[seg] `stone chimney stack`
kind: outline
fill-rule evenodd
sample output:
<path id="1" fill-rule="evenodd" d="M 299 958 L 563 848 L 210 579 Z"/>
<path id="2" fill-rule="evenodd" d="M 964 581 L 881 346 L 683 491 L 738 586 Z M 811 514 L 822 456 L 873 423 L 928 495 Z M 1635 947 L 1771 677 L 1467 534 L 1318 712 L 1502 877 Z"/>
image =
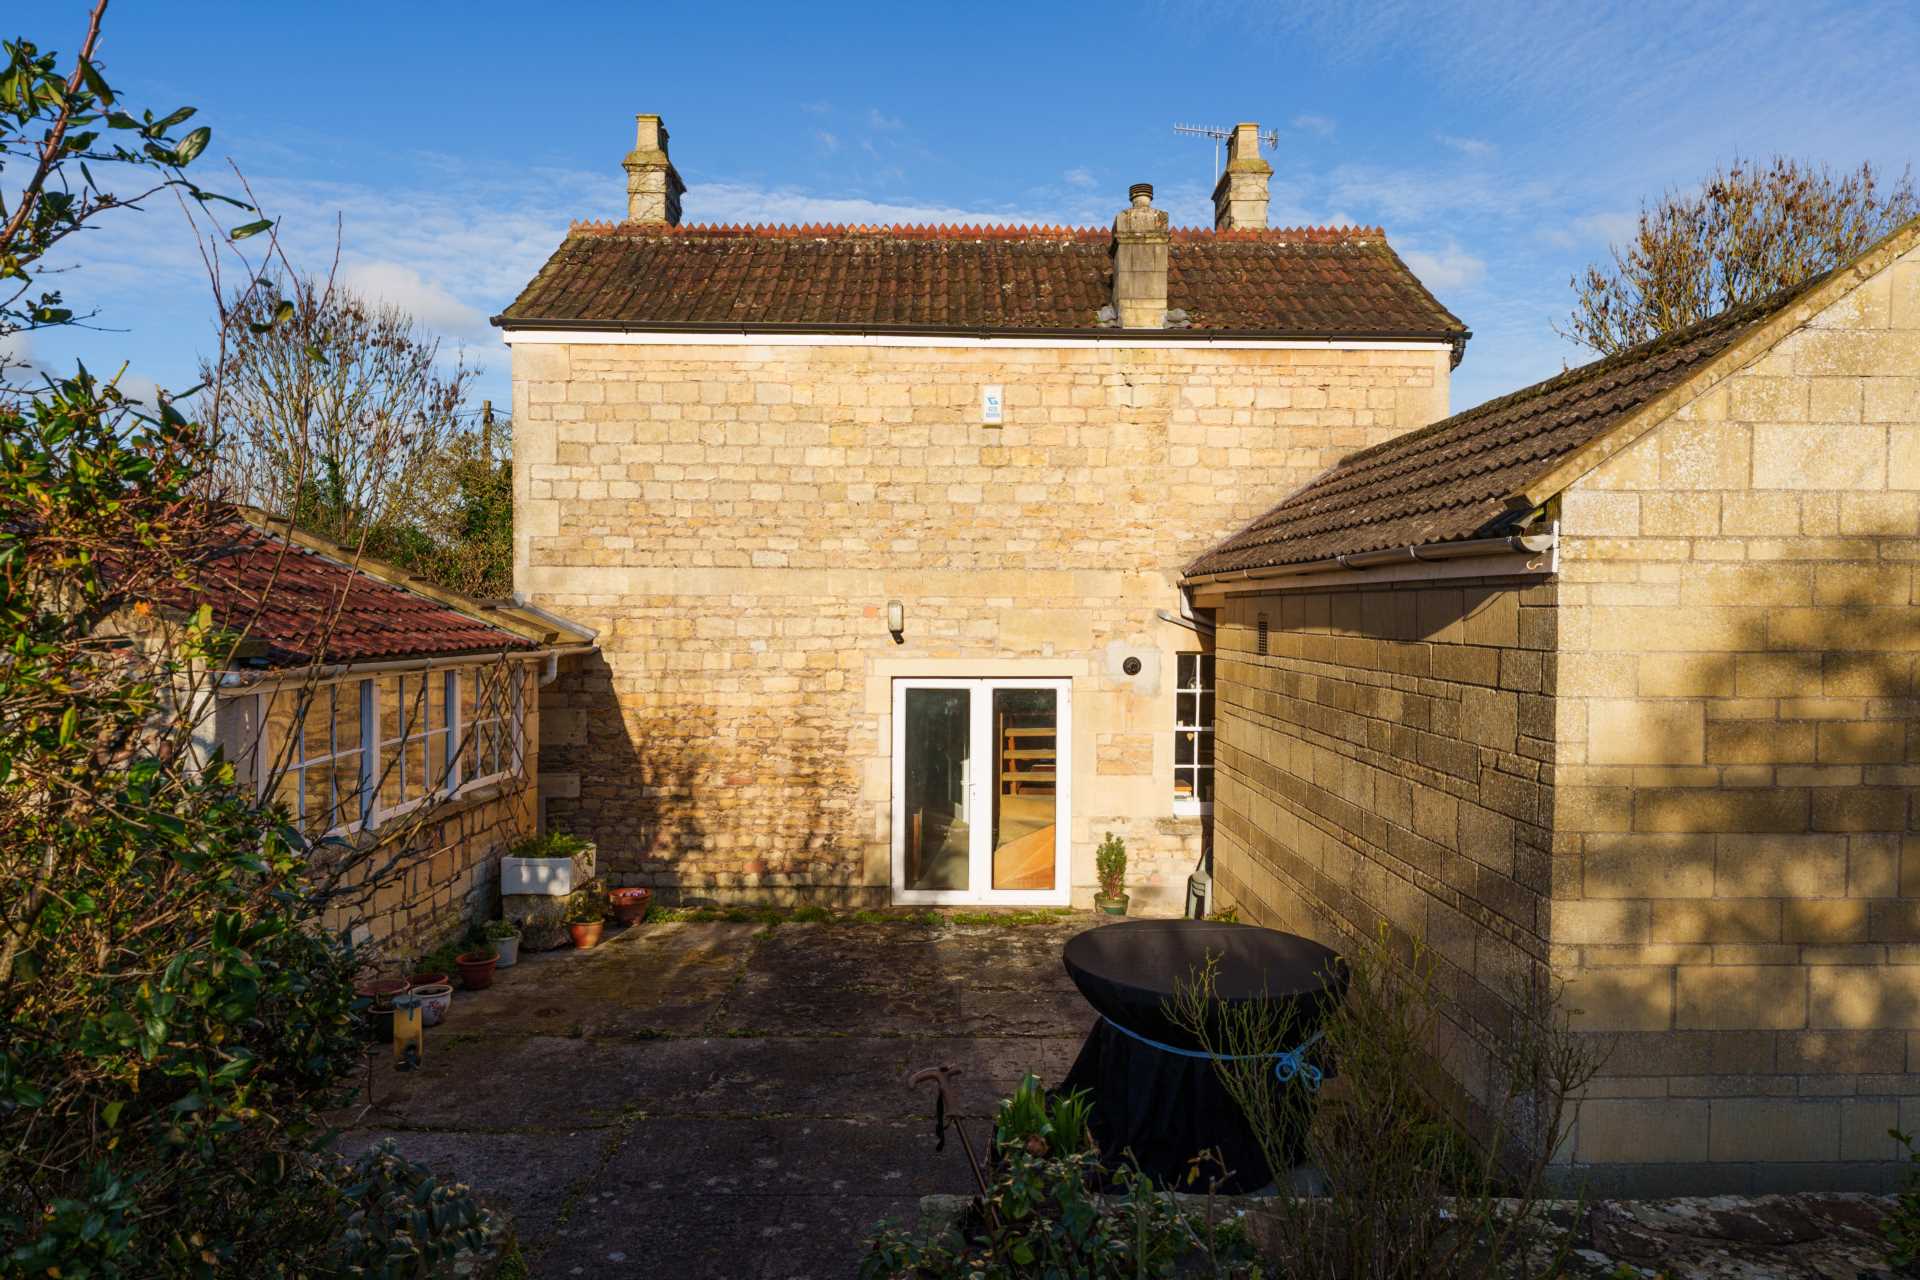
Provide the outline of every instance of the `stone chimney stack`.
<path id="1" fill-rule="evenodd" d="M 668 148 L 669 134 L 659 115 L 641 114 L 637 116 L 636 148 L 626 156 L 623 166 L 628 174 L 628 222 L 678 225 L 681 217 L 681 196 L 686 188 L 669 159 Z"/>
<path id="2" fill-rule="evenodd" d="M 1152 185 L 1138 182 L 1129 189 L 1130 205 L 1115 217 L 1113 235 L 1113 304 L 1121 327 L 1163 329 L 1167 322 L 1169 252 L 1170 235 L 1168 213 L 1152 206 Z"/>
<path id="3" fill-rule="evenodd" d="M 1259 155 L 1259 128 L 1256 123 L 1244 122 L 1236 125 L 1228 142 L 1226 165 L 1213 192 L 1217 231 L 1267 228 L 1269 182 L 1273 167 Z"/>

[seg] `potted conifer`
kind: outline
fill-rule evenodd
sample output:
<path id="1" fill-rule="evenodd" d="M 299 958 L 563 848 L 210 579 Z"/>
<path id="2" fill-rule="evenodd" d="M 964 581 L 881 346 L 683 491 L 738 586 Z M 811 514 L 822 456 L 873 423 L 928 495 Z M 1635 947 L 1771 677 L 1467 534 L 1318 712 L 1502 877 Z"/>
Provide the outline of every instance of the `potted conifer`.
<path id="1" fill-rule="evenodd" d="M 1096 909 L 1107 914 L 1122 916 L 1126 915 L 1129 899 L 1125 887 L 1127 856 L 1124 841 L 1109 830 L 1096 852 L 1096 877 L 1099 887 L 1094 899 Z"/>

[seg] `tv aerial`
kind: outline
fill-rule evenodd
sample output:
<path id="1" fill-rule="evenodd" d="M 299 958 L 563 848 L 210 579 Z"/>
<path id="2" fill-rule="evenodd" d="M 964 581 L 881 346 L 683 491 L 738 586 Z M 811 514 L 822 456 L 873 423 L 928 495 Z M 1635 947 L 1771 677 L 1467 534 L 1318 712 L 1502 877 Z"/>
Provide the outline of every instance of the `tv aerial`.
<path id="1" fill-rule="evenodd" d="M 1213 178 L 1216 184 L 1219 178 L 1221 157 L 1221 146 L 1232 137 L 1234 130 L 1230 128 L 1221 128 L 1177 123 L 1173 128 L 1179 134 L 1209 139 L 1213 142 L 1214 162 Z M 1258 143 L 1269 150 L 1278 150 L 1278 129 L 1271 129 L 1257 135 Z"/>

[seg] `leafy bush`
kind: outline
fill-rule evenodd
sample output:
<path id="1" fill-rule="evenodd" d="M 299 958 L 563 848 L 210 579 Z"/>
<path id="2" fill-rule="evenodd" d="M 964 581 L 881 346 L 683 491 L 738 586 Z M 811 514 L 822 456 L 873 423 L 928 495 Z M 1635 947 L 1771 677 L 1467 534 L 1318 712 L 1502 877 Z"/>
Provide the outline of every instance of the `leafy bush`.
<path id="1" fill-rule="evenodd" d="M 507 920 L 494 920 L 486 923 L 484 927 L 485 938 L 489 941 L 502 941 L 519 938 L 522 932 L 519 926 Z"/>
<path id="2" fill-rule="evenodd" d="M 1913 1136 L 1899 1129 L 1891 1129 L 1887 1132 L 1905 1151 L 1909 1166 L 1908 1178 L 1897 1193 L 1894 1205 L 1882 1221 L 1881 1230 L 1887 1241 L 1887 1258 L 1891 1266 L 1909 1272 L 1920 1262 L 1920 1153 L 1915 1150 Z"/>
<path id="3" fill-rule="evenodd" d="M 83 369 L 30 395 L 0 386 L 0 1277 L 129 1280 L 180 1276 L 361 1274 L 339 1210 L 352 1191 L 321 1122 L 366 1044 L 350 946 L 321 926 L 329 892 L 314 877 L 315 862 L 335 860 L 337 841 L 309 843 L 201 742 L 216 673 L 230 665 L 234 641 L 196 601 L 197 566 L 221 549 L 226 513 L 201 499 L 216 429 L 187 420 L 168 403 L 149 415 Z M 175 137 L 192 107 L 156 117 L 119 101 L 92 60 L 100 9 L 70 75 L 28 40 L 7 42 L 0 74 L 0 161 L 34 156 L 0 234 L 0 336 L 73 321 L 57 292 L 29 292 L 32 265 L 102 212 L 138 205 L 143 195 L 115 196 L 79 167 L 184 196 L 202 211 L 236 202 L 198 190 L 181 172 L 210 142 L 204 126 Z M 473 1207 L 428 1190 L 432 1232 L 471 1226 Z M 258 216 L 219 237 L 214 247 L 272 230 Z"/>
<path id="4" fill-rule="evenodd" d="M 521 858 L 570 858 L 587 850 L 590 842 L 573 834 L 562 832 L 548 832 L 541 835 L 527 838 L 517 842 L 508 849 L 509 856 Z"/>
<path id="5" fill-rule="evenodd" d="M 344 1229 L 330 1247 L 326 1262 L 329 1275 L 375 1280 L 406 1280 L 432 1274 L 455 1261 L 463 1253 L 478 1255 L 486 1249 L 495 1224 L 462 1184 L 444 1184 L 424 1167 L 407 1161 L 389 1138 L 364 1152 L 352 1165 L 336 1174 L 334 1215 L 344 1221 Z"/>
<path id="6" fill-rule="evenodd" d="M 990 1180 L 988 1196 L 976 1201 L 958 1225 L 924 1236 L 884 1225 L 870 1240 L 858 1274 L 865 1280 L 911 1277 L 921 1280 L 1013 1280 L 1017 1277 L 1121 1278 L 1187 1276 L 1226 1278 L 1259 1276 L 1254 1249 L 1238 1222 L 1213 1223 L 1210 1215 L 1190 1212 L 1131 1166 L 1109 1172 L 1089 1150 L 1061 1157 L 1031 1155 L 1024 1147 L 1005 1151 Z M 1091 1189 L 1104 1184 L 1113 1189 L 1103 1196 Z"/>

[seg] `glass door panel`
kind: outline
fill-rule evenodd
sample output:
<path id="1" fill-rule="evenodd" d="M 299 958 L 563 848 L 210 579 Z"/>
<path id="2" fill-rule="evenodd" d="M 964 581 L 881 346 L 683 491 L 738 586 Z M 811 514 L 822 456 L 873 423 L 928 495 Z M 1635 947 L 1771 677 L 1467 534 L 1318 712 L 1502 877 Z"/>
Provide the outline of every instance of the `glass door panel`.
<path id="1" fill-rule="evenodd" d="M 891 830 L 893 896 L 901 903 L 998 903 L 1008 905 L 1060 905 L 1070 900 L 1068 866 L 1071 813 L 1071 683 L 1064 678 L 901 678 L 893 684 Z"/>
<path id="2" fill-rule="evenodd" d="M 971 692 L 964 688 L 906 688 L 901 747 L 904 758 L 904 857 L 903 885 L 907 890 L 964 892 L 970 888 L 971 830 L 969 803 L 972 780 Z"/>
<path id="3" fill-rule="evenodd" d="M 992 825 L 991 884 L 994 890 L 1049 891 L 1056 887 L 1057 805 L 1059 758 L 1057 695 L 1052 688 L 996 688 L 992 691 L 994 785 L 992 789 Z"/>

